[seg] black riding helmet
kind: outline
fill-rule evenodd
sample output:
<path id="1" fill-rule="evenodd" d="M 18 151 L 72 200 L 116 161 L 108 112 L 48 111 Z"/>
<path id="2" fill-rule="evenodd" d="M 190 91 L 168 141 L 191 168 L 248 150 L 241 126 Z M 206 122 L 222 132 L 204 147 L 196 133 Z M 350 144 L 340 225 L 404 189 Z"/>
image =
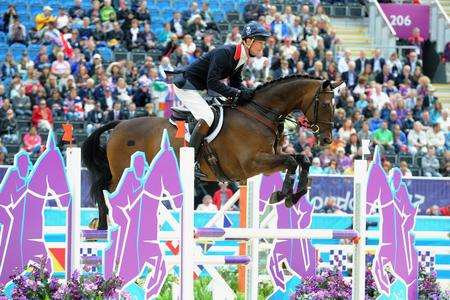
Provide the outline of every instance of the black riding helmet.
<path id="1" fill-rule="evenodd" d="M 244 41 L 247 38 L 251 38 L 257 40 L 261 40 L 265 41 L 270 35 L 265 29 L 262 25 L 255 21 L 252 21 L 247 24 L 246 24 L 242 30 L 241 36 Z"/>

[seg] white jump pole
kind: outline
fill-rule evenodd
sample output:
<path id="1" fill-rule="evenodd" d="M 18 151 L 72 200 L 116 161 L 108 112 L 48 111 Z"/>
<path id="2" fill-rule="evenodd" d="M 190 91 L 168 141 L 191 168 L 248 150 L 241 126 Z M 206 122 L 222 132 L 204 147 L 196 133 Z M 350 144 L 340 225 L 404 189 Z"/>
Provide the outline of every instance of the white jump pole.
<path id="1" fill-rule="evenodd" d="M 246 251 L 251 255 L 251 263 L 247 266 L 246 271 L 246 299 L 251 300 L 258 300 L 259 267 L 259 238 L 252 238 L 249 244 L 250 251 Z M 253 177 L 247 180 L 247 226 L 251 228 L 254 232 L 260 230 L 259 200 L 259 196 L 257 192 L 257 177 Z"/>
<path id="2" fill-rule="evenodd" d="M 367 173 L 368 175 L 367 166 L 368 168 L 367 160 L 354 160 L 354 202 L 353 229 L 358 232 L 358 240 L 354 248 L 353 259 L 352 288 L 352 299 L 356 300 L 365 299 L 365 285 L 366 257 L 365 253 L 366 243 L 366 197 Z M 370 154 L 368 147 L 370 142 L 369 140 L 362 140 L 363 159 L 365 154 Z"/>
<path id="3" fill-rule="evenodd" d="M 71 211 L 71 221 L 70 219 L 71 227 L 71 246 L 69 251 L 68 251 L 66 260 L 68 261 L 67 268 L 67 273 L 69 277 L 76 270 L 80 270 L 81 227 L 80 229 L 81 215 L 81 149 L 78 147 L 68 147 L 66 151 L 66 168 L 67 178 L 69 182 L 71 191 L 71 204 L 69 208 Z"/>
<path id="4" fill-rule="evenodd" d="M 183 190 L 183 199 L 181 219 L 181 282 L 181 300 L 190 300 L 194 299 L 194 284 L 193 280 L 194 266 L 194 260 L 191 258 L 196 245 L 193 237 L 194 233 L 194 155 L 194 148 L 190 147 L 182 147 L 180 150 L 180 173 Z"/>

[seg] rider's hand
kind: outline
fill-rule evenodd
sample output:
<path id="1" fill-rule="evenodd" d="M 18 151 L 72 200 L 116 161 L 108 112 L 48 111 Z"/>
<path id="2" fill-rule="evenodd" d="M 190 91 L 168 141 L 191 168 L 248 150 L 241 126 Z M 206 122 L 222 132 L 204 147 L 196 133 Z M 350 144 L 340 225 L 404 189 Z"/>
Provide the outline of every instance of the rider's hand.
<path id="1" fill-rule="evenodd" d="M 249 89 L 241 89 L 237 100 L 238 104 L 244 104 L 251 100 L 254 94 L 253 90 Z"/>

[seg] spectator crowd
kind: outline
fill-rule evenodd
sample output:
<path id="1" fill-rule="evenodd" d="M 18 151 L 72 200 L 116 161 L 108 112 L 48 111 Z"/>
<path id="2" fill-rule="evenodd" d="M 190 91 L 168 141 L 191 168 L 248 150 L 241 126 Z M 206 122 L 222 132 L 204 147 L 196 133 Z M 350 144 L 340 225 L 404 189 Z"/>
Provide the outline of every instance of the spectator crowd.
<path id="1" fill-rule="evenodd" d="M 41 151 L 41 133 L 53 128 L 56 121 L 83 122 L 84 137 L 106 122 L 144 116 L 163 115 L 164 101 L 174 97 L 170 88 L 171 76 L 164 71 L 189 64 L 221 44 L 236 44 L 241 42 L 240 29 L 244 23 L 237 21 L 234 25 L 216 20 L 207 2 L 200 5 L 193 1 L 187 10 L 174 12 L 161 26 L 154 27 L 147 1 L 93 1 L 87 10 L 80 0 L 74 0 L 73 5 L 55 10 L 47 5 L 37 14 L 32 28 L 25 27 L 13 4 L 3 13 L 3 30 L 10 45 L 23 44 L 30 48 L 31 44 L 38 50 L 33 55 L 25 51 L 19 59 L 11 52 L 0 65 L 0 134 L 4 144 L 20 143 L 25 150 L 37 154 Z M 302 152 L 312 159 L 311 174 L 353 174 L 353 160 L 361 155 L 361 139 L 372 139 L 372 145 L 380 145 L 386 157 L 396 157 L 385 161 L 387 172 L 395 163 L 400 166 L 405 176 L 411 176 L 410 164 L 414 162 L 421 171 L 417 174 L 428 176 L 448 176 L 450 169 L 450 140 L 448 111 L 444 110 L 428 77 L 423 74 L 421 56 L 415 51 L 410 51 L 405 59 L 400 59 L 395 52 L 385 58 L 377 48 L 372 53 L 360 52 L 355 58 L 348 50 L 340 51 L 340 40 L 321 5 L 286 5 L 280 10 L 268 0 L 261 2 L 249 1 L 241 12 L 241 19 L 246 22 L 255 20 L 264 26 L 271 34 L 262 53 L 248 60 L 243 72 L 243 84 L 251 89 L 265 82 L 294 74 L 305 74 L 346 83 L 336 93 L 333 141 L 329 148 L 321 150 L 314 147 L 314 136 L 306 129 L 295 130 L 287 125 L 283 149 L 287 152 Z M 109 60 L 106 54 L 136 51 L 148 53 L 142 61 L 123 59 Z M 18 120 L 30 120 L 32 127 L 25 133 L 18 131 Z M 221 195 L 204 201 L 219 206 Z"/>

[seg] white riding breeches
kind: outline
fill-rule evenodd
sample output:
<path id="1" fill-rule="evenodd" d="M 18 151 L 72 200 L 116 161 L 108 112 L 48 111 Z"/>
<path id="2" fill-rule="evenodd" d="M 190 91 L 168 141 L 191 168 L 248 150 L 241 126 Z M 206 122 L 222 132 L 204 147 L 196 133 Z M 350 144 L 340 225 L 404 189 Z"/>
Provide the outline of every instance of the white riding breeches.
<path id="1" fill-rule="evenodd" d="M 203 119 L 210 127 L 214 121 L 214 114 L 212 110 L 206 101 L 197 90 L 191 89 L 179 89 L 174 83 L 173 86 L 175 94 L 178 98 L 183 104 L 193 115 L 196 120 Z"/>

